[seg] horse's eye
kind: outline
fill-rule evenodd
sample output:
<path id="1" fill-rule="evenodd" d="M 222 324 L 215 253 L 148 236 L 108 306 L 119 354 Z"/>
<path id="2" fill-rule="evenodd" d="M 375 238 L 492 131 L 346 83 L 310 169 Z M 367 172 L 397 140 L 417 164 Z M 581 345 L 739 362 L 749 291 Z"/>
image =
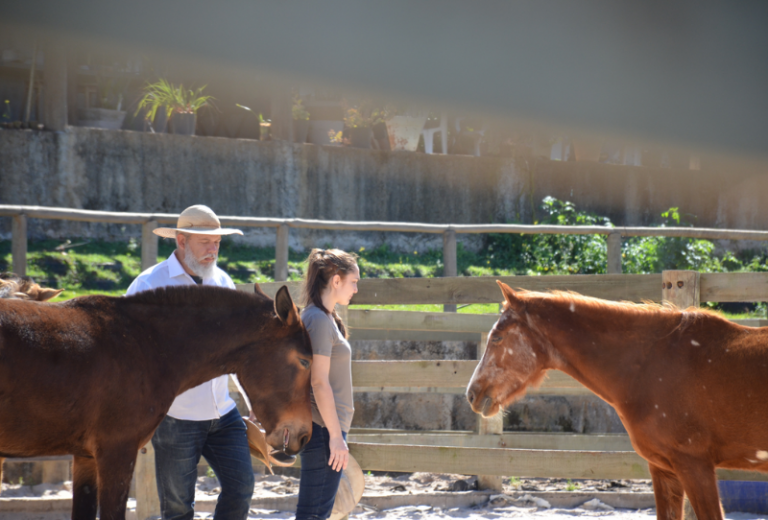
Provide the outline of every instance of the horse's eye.
<path id="1" fill-rule="evenodd" d="M 308 360 L 304 359 L 301 359 L 299 360 L 302 366 L 307 369 L 310 367 L 310 363 Z"/>
<path id="2" fill-rule="evenodd" d="M 501 336 L 493 336 L 490 338 L 491 342 L 495 343 L 501 341 Z"/>

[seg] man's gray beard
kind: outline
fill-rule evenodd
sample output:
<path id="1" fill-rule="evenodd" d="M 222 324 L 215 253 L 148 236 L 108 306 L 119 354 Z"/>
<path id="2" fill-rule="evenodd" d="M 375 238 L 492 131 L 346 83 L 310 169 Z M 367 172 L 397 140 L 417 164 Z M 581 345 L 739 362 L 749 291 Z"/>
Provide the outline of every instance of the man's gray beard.
<path id="1" fill-rule="evenodd" d="M 206 266 L 199 262 L 190 249 L 185 249 L 184 258 L 184 262 L 189 269 L 199 277 L 204 279 L 212 277 L 216 264 L 216 258 L 213 262 Z"/>

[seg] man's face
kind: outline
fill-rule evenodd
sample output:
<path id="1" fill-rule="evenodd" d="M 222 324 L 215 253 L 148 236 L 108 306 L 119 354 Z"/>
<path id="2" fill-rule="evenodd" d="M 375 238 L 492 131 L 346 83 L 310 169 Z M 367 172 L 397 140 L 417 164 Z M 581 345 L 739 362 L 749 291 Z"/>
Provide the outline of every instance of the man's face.
<path id="1" fill-rule="evenodd" d="M 217 235 L 192 234 L 187 237 L 180 235 L 177 236 L 179 249 L 184 253 L 190 252 L 202 267 L 208 267 L 215 264 L 216 262 L 221 241 L 221 236 Z"/>

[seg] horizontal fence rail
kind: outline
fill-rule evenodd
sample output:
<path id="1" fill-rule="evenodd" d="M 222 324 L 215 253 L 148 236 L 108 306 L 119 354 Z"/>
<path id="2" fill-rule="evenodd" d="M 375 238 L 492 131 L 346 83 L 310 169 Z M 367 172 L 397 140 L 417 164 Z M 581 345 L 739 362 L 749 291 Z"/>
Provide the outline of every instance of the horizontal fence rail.
<path id="1" fill-rule="evenodd" d="M 362 231 L 443 234 L 444 276 L 456 276 L 456 234 L 501 233 L 530 234 L 598 234 L 607 236 L 607 273 L 612 274 L 621 274 L 621 238 L 635 236 L 683 237 L 716 240 L 745 240 L 768 241 L 768 232 L 749 230 L 727 230 L 708 228 L 668 227 L 623 227 L 502 224 L 440 224 L 393 222 L 340 221 L 291 218 L 285 219 L 279 218 L 224 216 L 220 217 L 223 226 L 257 227 L 276 227 L 276 255 L 275 278 L 282 281 L 287 279 L 289 228 L 341 231 Z M 0 216 L 13 218 L 12 234 L 13 246 L 13 271 L 22 275 L 26 273 L 26 251 L 27 219 L 32 218 L 120 224 L 142 225 L 142 270 L 157 262 L 157 237 L 151 233 L 159 224 L 176 224 L 179 215 L 170 213 L 117 212 L 21 205 L 0 205 Z"/>
<path id="2" fill-rule="evenodd" d="M 560 290 L 577 292 L 583 295 L 618 301 L 662 301 L 662 274 L 642 275 L 580 275 L 550 276 L 503 276 L 434 278 L 360 279 L 357 292 L 349 305 L 438 304 L 448 303 L 467 304 L 499 303 L 504 300 L 495 280 L 500 280 L 513 288 L 537 291 Z M 768 273 L 700 273 L 699 302 L 756 302 L 768 300 Z M 286 285 L 296 301 L 300 295 L 300 282 L 272 282 L 260 284 L 261 289 L 272 297 L 282 285 Z M 253 284 L 239 284 L 238 290 L 253 291 Z"/>

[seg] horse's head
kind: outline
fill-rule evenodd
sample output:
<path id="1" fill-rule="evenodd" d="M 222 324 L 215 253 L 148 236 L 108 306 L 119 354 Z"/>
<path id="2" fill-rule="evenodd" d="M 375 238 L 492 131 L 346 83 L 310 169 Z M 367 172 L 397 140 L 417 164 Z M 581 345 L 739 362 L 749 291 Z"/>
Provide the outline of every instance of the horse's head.
<path id="1" fill-rule="evenodd" d="M 268 442 L 272 447 L 291 455 L 298 453 L 310 439 L 312 428 L 312 418 L 310 400 L 310 369 L 312 361 L 312 350 L 309 336 L 301 321 L 298 311 L 284 285 L 277 293 L 274 302 L 274 313 L 270 324 L 262 329 L 254 342 L 267 344 L 262 348 L 252 349 L 238 370 L 237 375 L 259 421 L 265 428 Z M 263 295 L 257 284 L 255 291 Z"/>
<path id="2" fill-rule="evenodd" d="M 504 283 L 497 281 L 506 300 L 502 314 L 488 335 L 487 347 L 483 356 L 476 368 L 467 388 L 467 398 L 474 411 L 488 417 L 495 415 L 502 408 L 524 394 L 527 387 L 540 384 L 546 373 L 546 360 L 548 356 L 547 341 L 536 327 L 528 312 L 525 296 L 516 293 Z"/>

